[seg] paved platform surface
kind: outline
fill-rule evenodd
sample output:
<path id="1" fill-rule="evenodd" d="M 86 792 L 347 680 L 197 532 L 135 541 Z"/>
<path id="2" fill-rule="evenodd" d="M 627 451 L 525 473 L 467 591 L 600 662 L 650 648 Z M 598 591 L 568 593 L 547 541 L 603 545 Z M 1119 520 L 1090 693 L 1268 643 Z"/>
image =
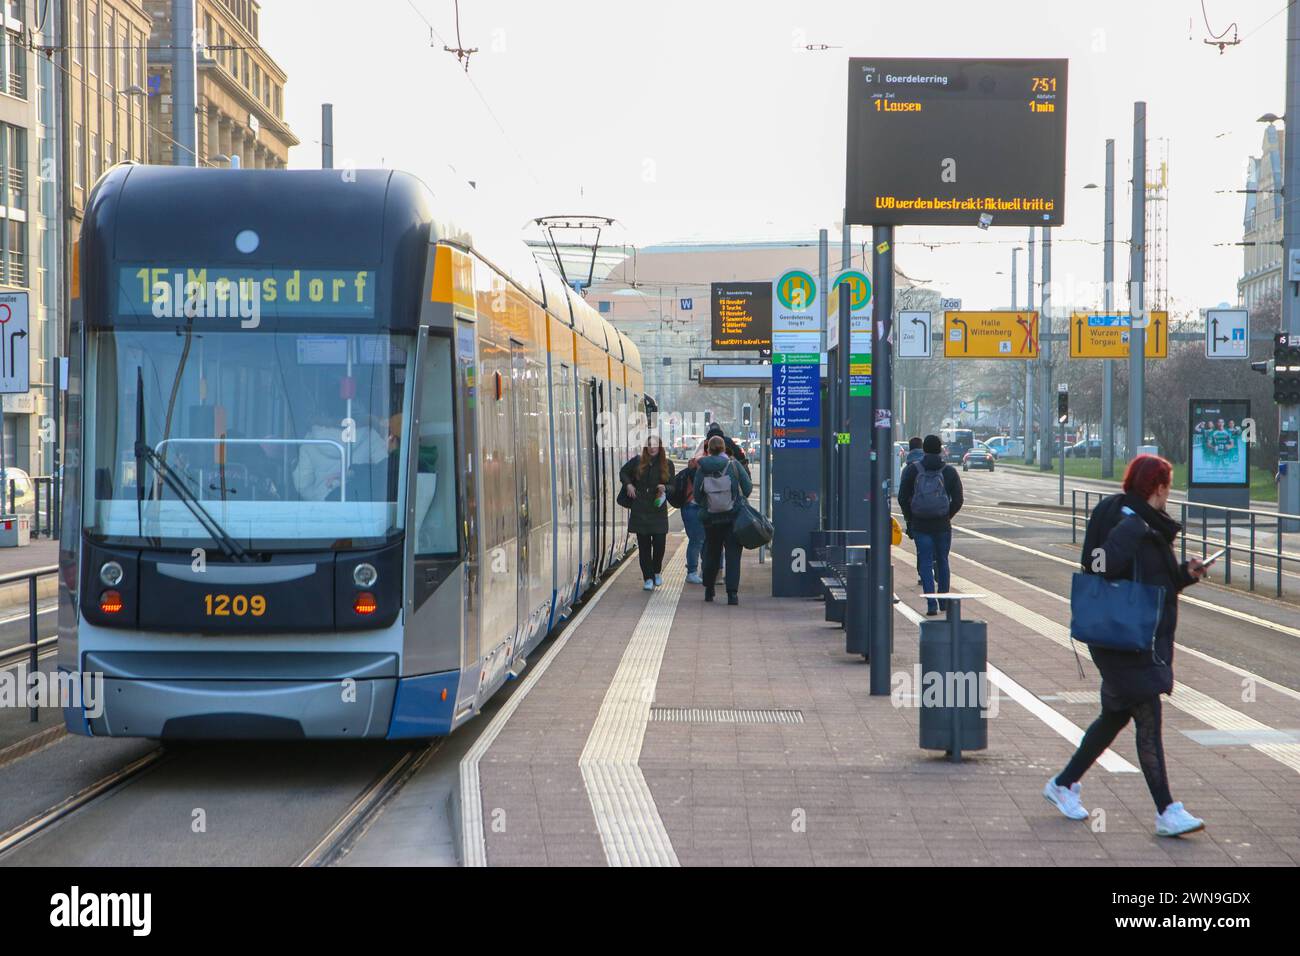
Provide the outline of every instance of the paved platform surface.
<path id="1" fill-rule="evenodd" d="M 490 718 L 460 766 L 459 834 L 464 861 L 495 865 L 1296 865 L 1300 855 L 1300 692 L 1199 647 L 1178 655 L 1178 690 L 1165 704 L 1165 743 L 1173 795 L 1208 822 L 1206 832 L 1175 840 L 1154 837 L 1152 808 L 1128 728 L 1082 783 L 1090 821 L 1068 822 L 1040 796 L 1044 781 L 1062 767 L 1097 709 L 1098 678 L 1085 653 L 1081 678 L 1066 635 L 1068 569 L 1022 551 L 1016 556 L 1049 576 L 1036 584 L 961 554 L 965 541 L 955 544 L 953 589 L 987 593 L 966 615 L 989 622 L 989 677 L 994 684 L 987 750 L 970 753 L 961 765 L 918 747 L 918 710 L 909 696 L 871 697 L 866 662 L 844 652 L 844 631 L 824 621 L 820 601 L 770 598 L 770 568 L 746 551 L 739 608 L 702 602 L 702 588 L 683 583 L 684 537 L 670 536 L 663 588 L 647 594 L 635 570 L 620 574 L 579 621 L 547 649 L 509 705 Z M 907 546 L 895 550 L 895 574 L 902 603 L 896 606 L 893 672 L 910 674 L 917 659 L 919 609 L 912 553 Z M 1249 625 L 1193 606 L 1185 614 L 1208 629 Z"/>

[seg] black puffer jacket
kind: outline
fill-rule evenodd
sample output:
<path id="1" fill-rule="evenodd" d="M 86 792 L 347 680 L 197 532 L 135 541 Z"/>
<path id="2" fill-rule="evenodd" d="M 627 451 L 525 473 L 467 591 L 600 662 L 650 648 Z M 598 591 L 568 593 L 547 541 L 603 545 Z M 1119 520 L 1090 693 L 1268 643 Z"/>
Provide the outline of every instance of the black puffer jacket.
<path id="1" fill-rule="evenodd" d="M 671 460 L 665 459 L 669 478 L 661 481 L 657 461 L 651 463 L 644 474 L 638 479 L 637 468 L 640 460 L 639 455 L 629 460 L 619 472 L 620 487 L 631 483 L 636 489 L 636 496 L 629 511 L 628 531 L 633 534 L 666 534 L 669 529 L 667 500 L 656 508 L 657 486 L 664 483 L 666 490 L 671 481 L 675 470 Z"/>
<path id="2" fill-rule="evenodd" d="M 931 453 L 924 455 L 920 461 L 907 465 L 902 472 L 897 496 L 909 533 L 937 534 L 951 531 L 951 519 L 961 510 L 964 500 L 962 482 L 955 468 L 945 464 L 941 455 Z M 949 500 L 949 510 L 947 517 L 914 517 L 911 506 L 918 476 L 922 468 L 928 471 L 940 471 Z"/>
<path id="3" fill-rule="evenodd" d="M 1151 654 L 1089 647 L 1090 654 L 1102 677 L 1102 704 L 1106 709 L 1120 709 L 1161 694 L 1172 694 L 1174 677 L 1172 669 L 1179 594 L 1186 587 L 1196 582 L 1184 562 L 1178 562 L 1172 545 L 1182 527 L 1165 512 L 1155 510 L 1144 500 L 1126 493 L 1106 497 L 1095 507 L 1086 530 L 1080 562 L 1085 573 L 1102 573 L 1109 579 L 1132 578 L 1136 560 L 1138 581 L 1165 588 L 1165 601 Z"/>

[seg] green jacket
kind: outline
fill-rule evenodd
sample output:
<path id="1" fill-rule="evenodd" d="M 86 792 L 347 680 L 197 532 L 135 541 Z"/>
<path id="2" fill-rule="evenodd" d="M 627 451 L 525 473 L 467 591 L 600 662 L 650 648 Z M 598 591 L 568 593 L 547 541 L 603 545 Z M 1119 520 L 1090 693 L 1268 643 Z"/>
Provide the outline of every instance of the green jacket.
<path id="1" fill-rule="evenodd" d="M 724 454 L 706 456 L 700 460 L 694 484 L 695 501 L 701 505 L 700 517 L 704 525 L 732 523 L 739 509 L 739 501 L 748 497 L 752 491 L 752 480 L 748 472 L 737 462 Z M 703 481 L 706 476 L 722 474 L 729 471 L 731 479 L 732 496 L 735 503 L 729 511 L 724 513 L 711 512 L 708 507 L 707 496 L 703 489 Z"/>

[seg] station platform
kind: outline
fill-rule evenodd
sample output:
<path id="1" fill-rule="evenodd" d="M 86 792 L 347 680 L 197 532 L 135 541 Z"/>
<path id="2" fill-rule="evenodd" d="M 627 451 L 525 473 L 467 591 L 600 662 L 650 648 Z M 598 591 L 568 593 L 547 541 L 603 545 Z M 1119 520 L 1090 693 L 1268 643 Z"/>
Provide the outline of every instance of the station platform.
<path id="1" fill-rule="evenodd" d="M 770 565 L 745 552 L 739 607 L 703 602 L 701 587 L 684 583 L 685 536 L 671 534 L 661 589 L 645 592 L 633 556 L 572 624 L 537 657 L 506 704 L 491 715 L 461 759 L 452 811 L 460 861 L 467 865 L 965 865 L 1295 865 L 1300 862 L 1300 692 L 1206 652 L 1184 647 L 1175 660 L 1177 692 L 1165 701 L 1165 745 L 1173 795 L 1208 823 L 1205 831 L 1174 840 L 1154 836 L 1154 813 L 1128 728 L 1083 780 L 1083 804 L 1095 813 L 1090 821 L 1068 821 L 1040 795 L 1045 781 L 1062 768 L 1097 711 L 1098 677 L 1083 648 L 1081 677 L 1068 638 L 1068 597 L 980 560 L 953 555 L 953 590 L 987 594 L 967 607 L 965 617 L 987 621 L 991 704 L 987 750 L 968 752 L 960 764 L 918 746 L 919 701 L 904 692 L 870 697 L 868 664 L 844 651 L 844 631 L 824 621 L 820 601 L 770 598 Z M 895 551 L 895 675 L 913 674 L 923 602 L 917 594 L 914 556 L 907 542 Z"/>

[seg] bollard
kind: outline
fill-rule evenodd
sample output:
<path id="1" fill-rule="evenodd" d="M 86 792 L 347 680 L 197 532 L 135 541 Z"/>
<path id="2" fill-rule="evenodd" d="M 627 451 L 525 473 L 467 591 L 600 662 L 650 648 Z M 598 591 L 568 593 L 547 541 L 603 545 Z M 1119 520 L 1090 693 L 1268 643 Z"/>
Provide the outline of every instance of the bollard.
<path id="1" fill-rule="evenodd" d="M 951 762 L 961 762 L 963 750 L 987 749 L 987 724 L 982 711 L 980 692 L 986 688 L 987 625 L 982 622 L 961 619 L 960 601 L 983 596 L 943 594 L 935 596 L 947 600 L 947 619 L 943 621 L 927 621 L 920 624 L 920 670 L 922 678 L 917 691 L 921 698 L 920 748 L 947 751 Z M 941 703 L 932 706 L 926 703 L 933 691 L 926 691 L 936 680 L 940 683 Z M 956 700 L 960 689 L 966 699 Z"/>
<path id="2" fill-rule="evenodd" d="M 849 555 L 860 559 L 846 564 L 845 640 L 847 653 L 867 656 L 869 652 L 870 614 L 870 584 L 867 546 L 852 546 L 847 550 Z"/>
<path id="3" fill-rule="evenodd" d="M 890 696 L 892 677 L 891 672 L 893 645 L 892 627 L 887 633 L 880 633 L 881 629 L 874 629 L 869 636 L 870 644 L 868 658 L 870 665 L 869 694 L 873 696 Z M 888 571 L 888 594 L 884 599 L 890 602 L 890 614 L 894 614 L 892 607 L 894 593 L 892 567 L 892 563 Z"/>

